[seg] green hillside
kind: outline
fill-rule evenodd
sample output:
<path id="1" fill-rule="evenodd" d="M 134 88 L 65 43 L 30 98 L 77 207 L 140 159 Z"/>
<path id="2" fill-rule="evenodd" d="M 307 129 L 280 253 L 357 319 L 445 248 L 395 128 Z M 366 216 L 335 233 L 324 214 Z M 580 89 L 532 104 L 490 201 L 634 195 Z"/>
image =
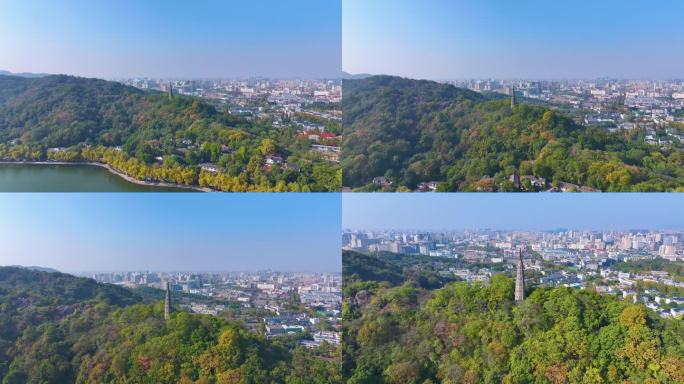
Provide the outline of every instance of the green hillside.
<path id="1" fill-rule="evenodd" d="M 343 251 L 343 275 L 345 283 L 350 283 L 354 281 L 379 281 L 386 282 L 392 285 L 401 284 L 403 281 L 402 269 L 394 264 L 387 262 L 379 258 L 366 255 L 354 252 L 347 251 Z"/>
<path id="2" fill-rule="evenodd" d="M 29 160 L 96 161 L 106 163 L 135 178 L 205 186 L 226 191 L 336 191 L 340 189 L 340 167 L 324 160 L 310 151 L 308 141 L 298 137 L 294 127 L 276 129 L 266 120 L 250 121 L 227 113 L 202 100 L 178 95 L 171 98 L 160 92 L 147 92 L 115 82 L 59 75 L 37 78 L 0 76 L 0 159 Z M 203 163 L 214 163 L 222 169 L 220 173 L 202 172 L 199 165 Z M 265 167 L 265 159 L 270 156 L 282 157 L 287 164 Z"/>
<path id="3" fill-rule="evenodd" d="M 646 307 L 592 291 L 559 287 L 528 289 L 528 296 L 523 304 L 514 303 L 514 281 L 501 275 L 493 275 L 490 284 L 455 282 L 438 289 L 419 288 L 407 277 L 404 284 L 394 285 L 387 282 L 354 280 L 345 286 L 343 356 L 343 375 L 348 383 L 409 384 L 444 383 L 684 383 L 684 322 L 677 320 L 663 319 Z M 347 254 L 343 262 L 358 260 L 358 256 Z M 399 266 L 384 265 L 389 271 Z"/>
<path id="4" fill-rule="evenodd" d="M 602 128 L 581 126 L 562 113 L 540 106 L 519 104 L 512 110 L 508 99 L 489 98 L 474 92 L 439 83 L 386 76 L 375 76 L 364 79 L 343 81 L 343 122 L 345 138 L 343 144 L 343 185 L 363 191 L 416 189 L 423 182 L 438 182 L 438 191 L 533 191 L 561 187 L 569 190 L 636 191 L 667 191 L 684 188 L 684 159 L 680 142 L 662 147 L 645 144 L 643 130 L 611 133 Z M 387 183 L 373 182 L 373 178 L 384 176 Z"/>
<path id="5" fill-rule="evenodd" d="M 464 265 L 455 259 L 417 255 L 407 255 L 388 252 L 380 252 L 367 255 L 352 251 L 344 250 L 342 255 L 343 261 L 343 280 L 348 294 L 353 295 L 358 288 L 356 283 L 360 283 L 363 287 L 365 282 L 375 282 L 393 286 L 400 285 L 406 283 L 418 287 L 429 288 L 437 288 L 455 280 L 453 277 L 440 275 L 437 270 L 447 267 L 460 267 Z"/>
<path id="6" fill-rule="evenodd" d="M 4 384 L 47 383 L 268 383 L 340 383 L 338 359 L 328 357 L 336 351 L 310 350 L 300 346 L 296 338 L 269 340 L 248 331 L 238 322 L 218 317 L 174 311 L 169 321 L 163 321 L 163 306 L 161 301 L 149 302 L 126 289 L 64 274 L 31 271 L 18 268 L 0 267 L 0 382 Z"/>

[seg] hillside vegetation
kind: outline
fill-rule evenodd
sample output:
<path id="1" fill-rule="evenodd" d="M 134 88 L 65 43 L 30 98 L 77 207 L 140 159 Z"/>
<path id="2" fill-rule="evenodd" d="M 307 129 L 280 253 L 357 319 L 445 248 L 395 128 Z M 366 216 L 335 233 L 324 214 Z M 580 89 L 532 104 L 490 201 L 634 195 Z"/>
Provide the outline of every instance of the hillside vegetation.
<path id="1" fill-rule="evenodd" d="M 238 322 L 214 316 L 192 314 L 180 311 L 173 312 L 169 321 L 164 321 L 162 301 L 149 302 L 130 290 L 64 274 L 32 271 L 16 268 L 0 267 L 0 382 L 4 384 L 47 383 L 245 383 L 339 383 L 339 360 L 328 356 L 335 350 L 325 351 L 325 346 L 313 351 L 300 346 L 296 338 L 269 340 L 248 331 Z"/>
<path id="2" fill-rule="evenodd" d="M 194 98 L 176 95 L 172 99 L 160 92 L 147 92 L 115 82 L 58 75 L 36 78 L 0 76 L 0 159 L 27 160 L 96 161 L 106 163 L 135 178 L 209 187 L 226 191 L 338 191 L 341 187 L 341 171 L 338 165 L 326 161 L 310 151 L 308 139 L 299 137 L 294 127 L 274 129 L 268 120 L 248 120 L 219 110 L 207 102 Z M 200 169 L 201 163 L 211 163 L 220 167 L 220 172 L 207 172 Z M 281 157 L 285 162 L 266 167 L 268 157 Z"/>
<path id="3" fill-rule="evenodd" d="M 611 133 L 603 128 L 578 125 L 571 118 L 542 106 L 519 104 L 511 111 L 510 100 L 489 98 L 478 93 L 444 84 L 386 76 L 374 76 L 369 78 L 343 81 L 344 98 L 342 103 L 344 132 L 343 153 L 343 185 L 362 191 L 387 190 L 415 190 L 421 183 L 438 182 L 437 189 L 443 191 L 536 191 L 555 187 L 566 190 L 639 191 L 670 191 L 684 187 L 684 157 L 679 143 L 661 147 L 646 144 L 642 129 Z M 382 176 L 386 181 L 373 183 L 373 179 Z"/>
<path id="4" fill-rule="evenodd" d="M 521 305 L 514 302 L 514 281 L 501 275 L 494 275 L 489 284 L 458 282 L 447 284 L 440 288 L 427 289 L 418 284 L 410 275 L 406 275 L 403 283 L 383 280 L 385 274 L 377 271 L 381 264 L 383 270 L 396 271 L 400 266 L 384 259 L 380 262 L 364 261 L 369 257 L 349 252 L 344 255 L 343 263 L 354 269 L 355 278 L 345 280 L 343 374 L 348 383 L 411 384 L 446 383 L 684 383 L 684 325 L 681 321 L 661 318 L 641 304 L 635 304 L 593 291 L 568 288 L 528 288 L 526 300 Z M 361 269 L 370 264 L 371 275 Z M 369 276 L 375 280 L 361 280 L 359 276 Z"/>

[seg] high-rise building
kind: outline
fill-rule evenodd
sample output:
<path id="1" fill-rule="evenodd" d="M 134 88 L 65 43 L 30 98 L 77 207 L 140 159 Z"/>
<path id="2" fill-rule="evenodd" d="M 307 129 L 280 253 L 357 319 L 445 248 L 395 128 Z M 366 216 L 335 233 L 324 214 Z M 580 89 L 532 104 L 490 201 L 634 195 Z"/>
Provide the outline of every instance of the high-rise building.
<path id="1" fill-rule="evenodd" d="M 165 298 L 164 315 L 164 319 L 167 320 L 169 319 L 171 308 L 171 298 L 170 283 L 168 280 L 166 283 L 166 294 Z"/>
<path id="2" fill-rule="evenodd" d="M 518 263 L 516 276 L 515 289 L 515 301 L 520 302 L 524 301 L 525 296 L 524 275 L 524 266 L 523 261 L 522 250 L 520 250 L 518 254 Z"/>
<path id="3" fill-rule="evenodd" d="M 168 93 L 169 99 L 172 99 L 173 97 L 173 87 L 172 82 L 169 82 L 168 85 Z"/>

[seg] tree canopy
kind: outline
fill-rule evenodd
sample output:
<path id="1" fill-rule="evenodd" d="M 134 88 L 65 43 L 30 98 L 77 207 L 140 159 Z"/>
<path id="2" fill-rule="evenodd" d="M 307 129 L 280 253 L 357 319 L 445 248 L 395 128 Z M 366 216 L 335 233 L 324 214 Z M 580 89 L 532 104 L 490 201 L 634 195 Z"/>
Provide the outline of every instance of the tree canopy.
<path id="1" fill-rule="evenodd" d="M 645 132 L 641 129 L 614 132 L 598 127 L 584 127 L 562 113 L 542 106 L 519 104 L 511 111 L 509 100 L 484 96 L 478 93 L 435 82 L 386 76 L 374 76 L 363 79 L 343 81 L 344 98 L 342 103 L 344 132 L 343 151 L 343 185 L 363 191 L 416 189 L 421 182 L 437 182 L 439 191 L 533 191 L 568 184 L 571 191 L 576 186 L 606 191 L 669 191 L 684 187 L 684 159 L 679 142 L 660 147 L 644 143 Z M 373 179 L 382 176 L 388 183 L 372 183 Z"/>
<path id="2" fill-rule="evenodd" d="M 273 127 L 270 120 L 257 118 L 250 120 L 234 115 L 200 99 L 178 95 L 170 99 L 166 94 L 154 91 L 145 91 L 115 82 L 59 75 L 36 78 L 0 76 L 0 159 L 23 160 L 94 161 L 105 163 L 135 178 L 201 186 L 226 191 L 339 191 L 341 187 L 341 170 L 338 164 L 326 161 L 318 154 L 311 151 L 308 138 L 298 135 L 296 126 L 287 124 L 279 128 Z M 271 166 L 266 166 L 267 156 L 278 156 L 285 161 Z M 205 163 L 214 164 L 218 169 L 209 170 L 199 167 Z"/>
<path id="3" fill-rule="evenodd" d="M 197 315 L 182 311 L 173 312 L 169 321 L 164 321 L 162 300 L 150 301 L 127 289 L 64 274 L 29 271 L 25 269 L 2 267 L 0 271 L 0 380 L 3 384 L 24 383 L 253 383 L 340 383 L 339 359 L 329 357 L 338 354 L 334 349 L 325 352 L 326 345 L 313 350 L 300 346 L 298 336 L 271 340 L 247 330 L 241 323 L 217 316 Z"/>
<path id="4" fill-rule="evenodd" d="M 502 275 L 494 275 L 488 284 L 457 282 L 435 289 L 425 289 L 409 279 L 398 285 L 381 280 L 346 280 L 345 291 L 354 291 L 345 297 L 344 309 L 343 374 L 348 383 L 635 383 L 678 383 L 684 381 L 684 324 L 680 321 L 662 318 L 641 304 L 634 304 L 590 290 L 566 288 L 528 288 L 528 296 L 522 305 L 514 303 L 514 281 Z M 343 262 L 357 258 L 353 253 L 348 253 Z"/>

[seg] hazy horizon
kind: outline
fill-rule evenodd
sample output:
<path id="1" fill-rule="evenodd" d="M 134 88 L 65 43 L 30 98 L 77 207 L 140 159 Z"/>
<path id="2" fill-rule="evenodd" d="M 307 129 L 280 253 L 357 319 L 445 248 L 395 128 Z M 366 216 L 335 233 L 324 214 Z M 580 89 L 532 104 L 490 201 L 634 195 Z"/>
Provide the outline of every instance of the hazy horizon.
<path id="1" fill-rule="evenodd" d="M 339 236 L 341 217 L 340 196 L 335 193 L 290 194 L 286 193 L 197 194 L 165 193 L 115 193 L 63 194 L 6 193 L 0 201 L 0 242 L 2 246 L 0 265 L 40 266 L 67 272 L 154 270 L 159 271 L 251 271 L 271 269 L 286 272 L 335 272 L 341 269 L 339 250 L 341 242 Z"/>
<path id="2" fill-rule="evenodd" d="M 378 227 L 376 228 L 347 228 L 343 229 L 343 232 L 348 231 L 409 231 L 430 233 L 451 232 L 487 231 L 506 232 L 549 232 L 572 231 L 601 232 L 633 232 L 638 231 L 661 232 L 680 232 L 684 231 L 684 228 L 679 229 L 671 228 L 666 228 L 662 229 L 654 228 L 650 229 L 644 228 L 612 229 L 599 229 L 595 228 L 591 229 L 573 228 L 562 228 L 536 229 L 502 229 L 483 227 L 479 228 L 467 228 L 437 229 L 439 228 L 432 229 L 408 228 L 388 227 L 384 228 Z"/>
<path id="3" fill-rule="evenodd" d="M 295 0 L 284 2 L 277 0 L 237 1 L 204 0 L 200 2 L 111 0 L 102 1 L 72 0 L 57 2 L 42 0 L 8 0 L 0 3 L 0 69 L 12 72 L 60 73 L 109 79 L 144 77 L 171 78 L 239 78 L 260 76 L 274 78 L 333 78 L 341 72 L 341 1 Z"/>
<path id="4" fill-rule="evenodd" d="M 621 77 L 604 76 L 594 77 L 551 77 L 547 78 L 535 77 L 494 77 L 490 76 L 476 77 L 433 78 L 407 76 L 385 73 L 355 73 L 343 72 L 350 76 L 388 76 L 399 77 L 416 80 L 424 80 L 440 82 L 462 81 L 475 80 L 509 81 L 591 81 L 606 80 L 629 81 L 684 81 L 684 75 L 680 77 L 666 78 L 643 78 Z"/>
<path id="5" fill-rule="evenodd" d="M 58 76 L 66 76 L 90 78 L 114 81 L 136 79 L 165 80 L 186 80 L 191 81 L 196 80 L 200 81 L 205 80 L 247 80 L 256 79 L 279 80 L 332 80 L 341 78 L 341 75 L 336 77 L 324 77 L 320 78 L 308 77 L 275 77 L 254 75 L 250 76 L 234 77 L 229 76 L 215 77 L 169 77 L 147 76 L 135 76 L 113 77 L 92 77 L 75 74 L 65 73 L 41 73 L 21 71 L 22 72 L 13 72 L 0 68 L 0 75 L 3 75 L 6 71 L 8 76 L 29 77 Z"/>
<path id="6" fill-rule="evenodd" d="M 360 0 L 344 0 L 342 6 L 342 69 L 349 73 L 382 73 L 419 79 L 439 80 L 485 78 L 516 79 L 580 79 L 610 77 L 636 79 L 684 79 L 684 70 L 680 65 L 684 60 L 684 41 L 679 30 L 679 17 L 684 11 L 684 3 L 670 0 L 656 4 L 643 0 L 629 1 L 609 0 L 598 2 L 588 0 L 549 2 L 538 0 L 515 2 L 496 0 L 468 0 L 456 2 L 445 0 L 412 1 L 408 0 L 379 0 L 371 2 Z"/>
<path id="7" fill-rule="evenodd" d="M 76 276 L 84 276 L 87 274 L 114 273 L 123 273 L 136 272 L 141 273 L 145 272 L 150 273 L 157 273 L 170 274 L 179 273 L 208 274 L 222 274 L 226 273 L 230 274 L 245 273 L 260 273 L 265 272 L 289 274 L 341 274 L 340 270 L 322 270 L 318 271 L 308 270 L 286 270 L 274 269 L 218 270 L 204 270 L 182 269 L 175 270 L 145 269 L 127 269 L 105 270 L 61 270 L 50 266 L 38 265 L 27 265 L 14 264 L 10 265 L 0 265 L 0 268 L 11 268 L 13 267 L 25 269 L 49 269 L 54 270 L 60 273 L 64 273 Z"/>
<path id="8" fill-rule="evenodd" d="M 342 229 L 406 229 L 430 231 L 435 230 L 476 230 L 480 229 L 503 230 L 527 230 L 538 231 L 559 229 L 582 230 L 677 230 L 684 229 L 684 208 L 678 193 L 562 193 L 410 193 L 348 193 L 343 195 Z"/>

